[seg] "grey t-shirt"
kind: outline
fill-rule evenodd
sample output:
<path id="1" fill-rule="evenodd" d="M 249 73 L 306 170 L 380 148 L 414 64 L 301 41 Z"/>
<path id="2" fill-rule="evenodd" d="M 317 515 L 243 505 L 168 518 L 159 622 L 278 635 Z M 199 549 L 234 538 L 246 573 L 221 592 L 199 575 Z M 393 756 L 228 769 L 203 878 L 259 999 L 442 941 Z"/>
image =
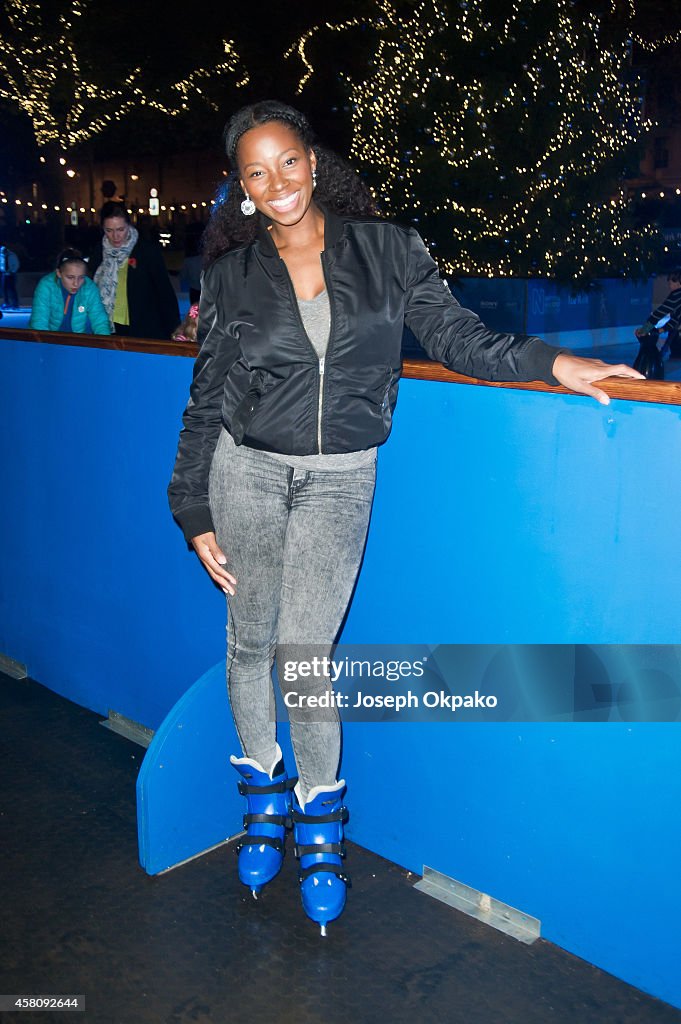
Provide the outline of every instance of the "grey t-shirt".
<path id="1" fill-rule="evenodd" d="M 319 471 L 330 470 L 341 471 L 357 469 L 372 464 L 376 458 L 376 447 L 348 453 L 330 454 L 316 454 L 300 456 L 269 452 L 264 453 L 294 468 Z M 325 358 L 330 332 L 330 305 L 327 292 L 325 290 L 311 300 L 298 299 L 299 309 L 305 330 L 321 362 Z"/>

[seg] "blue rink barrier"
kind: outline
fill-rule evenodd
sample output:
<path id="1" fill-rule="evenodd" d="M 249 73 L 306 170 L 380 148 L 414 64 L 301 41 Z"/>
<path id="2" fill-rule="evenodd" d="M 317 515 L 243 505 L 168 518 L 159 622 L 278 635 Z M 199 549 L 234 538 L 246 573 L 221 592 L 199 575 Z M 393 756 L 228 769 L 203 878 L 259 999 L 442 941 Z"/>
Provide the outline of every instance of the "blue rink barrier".
<path id="1" fill-rule="evenodd" d="M 224 687 L 224 597 L 208 580 L 169 516 L 165 495 L 192 369 L 191 360 L 156 354 L 44 344 L 1 338 L 0 343 L 0 426 L 3 438 L 3 500 L 0 504 L 0 651 L 27 665 L 30 675 L 62 695 L 105 715 L 110 709 L 157 731 L 139 776 L 140 857 L 146 870 L 155 874 L 231 836 L 242 826 L 234 774 L 227 761 L 236 744 Z M 393 435 L 380 453 L 377 491 L 365 559 L 341 640 L 350 644 L 675 644 L 678 639 L 680 558 L 673 522 L 681 501 L 681 479 L 675 468 L 681 445 L 680 406 L 616 399 L 606 408 L 576 396 L 408 379 L 402 381 Z M 678 852 L 681 847 L 681 751 L 679 724 L 635 720 L 601 722 L 350 722 L 345 726 L 342 772 L 348 783 L 349 837 L 417 873 L 426 864 L 541 920 L 543 937 L 677 1006 L 681 1006 L 677 925 L 681 911 Z M 280 742 L 291 765 L 289 740 L 282 726 Z"/>

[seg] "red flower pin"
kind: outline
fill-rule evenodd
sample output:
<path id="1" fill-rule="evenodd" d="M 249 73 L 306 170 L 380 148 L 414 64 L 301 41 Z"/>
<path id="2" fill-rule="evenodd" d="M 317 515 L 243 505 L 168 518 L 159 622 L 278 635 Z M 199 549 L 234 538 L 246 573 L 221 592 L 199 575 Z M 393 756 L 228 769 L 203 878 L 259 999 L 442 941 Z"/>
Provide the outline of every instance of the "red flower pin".
<path id="1" fill-rule="evenodd" d="M 133 269 L 135 269 L 137 264 L 136 258 L 129 258 L 128 261 L 128 266 Z"/>

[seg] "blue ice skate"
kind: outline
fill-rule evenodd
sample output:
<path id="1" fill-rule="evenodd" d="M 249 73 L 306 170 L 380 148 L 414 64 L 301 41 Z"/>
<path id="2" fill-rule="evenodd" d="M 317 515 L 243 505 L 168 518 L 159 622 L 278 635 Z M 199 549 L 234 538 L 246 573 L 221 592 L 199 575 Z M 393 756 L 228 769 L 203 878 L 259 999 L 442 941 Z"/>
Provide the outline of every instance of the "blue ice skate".
<path id="1" fill-rule="evenodd" d="M 249 758 L 230 758 L 231 763 L 242 777 L 238 784 L 239 792 L 247 798 L 247 811 L 243 820 L 246 836 L 237 844 L 239 877 L 241 882 L 249 887 L 255 899 L 264 886 L 278 874 L 283 860 L 286 829 L 291 827 L 291 791 L 298 779 L 288 777 L 283 764 L 281 751 L 277 744 L 275 760 L 269 772 L 265 771 L 258 762 Z"/>
<path id="2" fill-rule="evenodd" d="M 299 783 L 295 788 L 292 814 L 295 843 L 295 854 L 300 860 L 299 877 L 303 907 L 307 915 L 320 925 L 322 937 L 326 935 L 326 925 L 342 913 L 346 899 L 346 889 L 350 881 L 343 868 L 342 859 L 345 855 L 343 843 L 343 824 L 347 819 L 347 811 L 342 803 L 341 796 L 346 784 L 342 779 L 332 787 L 314 787 L 308 795 L 305 805 L 301 807 Z"/>

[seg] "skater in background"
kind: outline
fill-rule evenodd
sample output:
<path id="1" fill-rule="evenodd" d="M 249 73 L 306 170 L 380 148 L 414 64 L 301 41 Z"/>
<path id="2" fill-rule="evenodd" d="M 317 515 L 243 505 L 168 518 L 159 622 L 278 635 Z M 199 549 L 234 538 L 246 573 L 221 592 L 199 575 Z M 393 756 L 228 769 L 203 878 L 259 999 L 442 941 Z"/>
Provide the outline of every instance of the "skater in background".
<path id="1" fill-rule="evenodd" d="M 668 332 L 666 344 L 669 348 L 669 354 L 674 358 L 681 358 L 681 340 L 679 336 L 681 325 L 681 267 L 676 267 L 667 274 L 667 283 L 670 290 L 665 300 L 652 311 L 647 320 L 635 333 L 639 339 L 648 334 L 661 319 L 668 315 L 670 319 L 665 327 Z"/>

